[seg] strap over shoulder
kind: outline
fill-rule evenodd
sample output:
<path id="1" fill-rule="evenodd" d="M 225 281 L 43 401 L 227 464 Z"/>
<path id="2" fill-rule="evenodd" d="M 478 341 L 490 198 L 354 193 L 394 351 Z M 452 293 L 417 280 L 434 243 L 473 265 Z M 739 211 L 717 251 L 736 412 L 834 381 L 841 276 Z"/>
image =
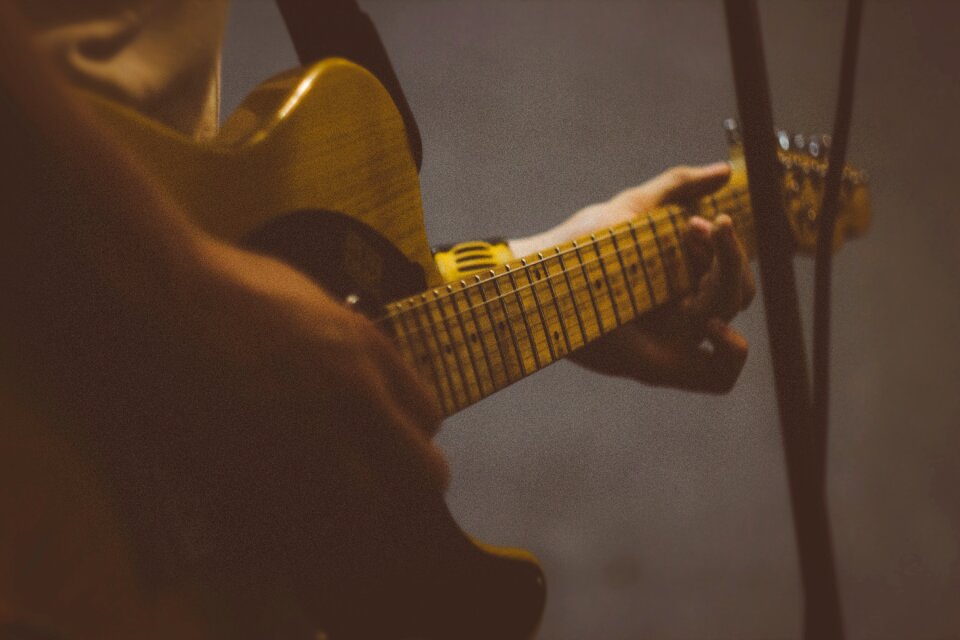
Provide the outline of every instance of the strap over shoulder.
<path id="1" fill-rule="evenodd" d="M 418 167 L 422 165 L 422 144 L 417 124 L 375 25 L 355 0 L 276 0 L 301 64 L 307 65 L 327 57 L 343 57 L 365 67 L 379 79 L 390 93 L 404 120 L 411 151 Z"/>

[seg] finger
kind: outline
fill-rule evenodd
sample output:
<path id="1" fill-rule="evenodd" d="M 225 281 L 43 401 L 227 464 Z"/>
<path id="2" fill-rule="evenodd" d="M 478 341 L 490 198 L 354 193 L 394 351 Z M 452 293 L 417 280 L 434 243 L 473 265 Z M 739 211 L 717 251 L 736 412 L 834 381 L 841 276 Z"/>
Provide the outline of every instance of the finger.
<path id="1" fill-rule="evenodd" d="M 657 204 L 678 203 L 696 199 L 710 194 L 726 184 L 730 176 L 730 165 L 726 162 L 719 162 L 698 167 L 682 166 L 675 167 L 652 179 L 647 185 L 653 193 L 658 193 Z"/>
<path id="2" fill-rule="evenodd" d="M 751 303 L 755 297 L 757 292 L 757 288 L 753 270 L 748 260 L 744 260 L 743 264 L 743 268 L 741 300 L 741 308 L 746 309 Z"/>
<path id="3" fill-rule="evenodd" d="M 716 247 L 716 256 L 720 269 L 718 277 L 721 281 L 720 300 L 728 306 L 723 316 L 728 319 L 738 311 L 746 307 L 754 297 L 756 290 L 752 271 L 744 248 L 739 238 L 734 231 L 732 220 L 726 214 L 718 217 L 718 231 Z"/>
<path id="4" fill-rule="evenodd" d="M 733 232 L 732 222 L 728 216 L 722 214 L 716 220 L 712 235 L 713 245 L 715 250 L 714 261 L 709 271 L 701 278 L 700 285 L 696 294 L 684 302 L 684 310 L 695 323 L 712 316 L 719 316 L 725 319 L 731 319 L 743 306 L 742 281 L 745 270 L 745 256 Z"/>
<path id="5" fill-rule="evenodd" d="M 680 351 L 674 357 L 672 364 L 672 386 L 692 391 L 719 394 L 727 393 L 732 389 L 746 361 L 748 350 L 748 344 L 745 338 L 719 319 L 713 319 L 708 324 L 708 334 L 706 338 L 711 348 L 707 349 L 699 346 Z"/>
<path id="6" fill-rule="evenodd" d="M 707 339 L 713 349 L 706 372 L 706 378 L 702 379 L 704 390 L 715 393 L 727 393 L 732 389 L 740 374 L 746 362 L 749 350 L 748 342 L 745 337 L 719 318 L 713 318 L 707 324 Z"/>
<path id="7" fill-rule="evenodd" d="M 395 402 L 403 408 L 426 435 L 432 437 L 439 430 L 444 414 L 436 390 L 428 386 L 414 366 L 401 356 L 394 346 L 385 337 L 377 353 L 383 360 L 381 370 L 386 372 L 391 394 Z"/>
<path id="8" fill-rule="evenodd" d="M 714 259 L 714 250 L 712 240 L 712 226 L 710 222 L 698 216 L 694 216 L 688 220 L 683 236 L 683 240 L 692 272 L 691 277 L 698 280 L 709 269 Z"/>
<path id="9" fill-rule="evenodd" d="M 356 446 L 372 461 L 387 483 L 392 484 L 406 482 L 442 490 L 448 485 L 449 469 L 445 458 L 439 448 L 428 438 L 419 424 L 395 399 L 389 388 L 374 386 L 371 397 L 363 399 L 364 403 L 353 424 L 349 436 Z"/>

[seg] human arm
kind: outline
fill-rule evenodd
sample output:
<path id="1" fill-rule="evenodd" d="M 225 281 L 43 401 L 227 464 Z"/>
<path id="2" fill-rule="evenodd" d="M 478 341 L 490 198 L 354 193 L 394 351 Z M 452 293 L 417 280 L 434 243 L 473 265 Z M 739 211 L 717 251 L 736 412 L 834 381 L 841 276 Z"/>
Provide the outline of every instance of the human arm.
<path id="1" fill-rule="evenodd" d="M 720 216 L 712 223 L 698 216 L 690 219 L 683 239 L 696 272 L 697 285 L 692 293 L 681 301 L 657 310 L 597 341 L 572 356 L 573 360 L 588 368 L 606 374 L 632 378 L 650 384 L 717 393 L 726 392 L 733 386 L 746 360 L 748 342 L 726 323 L 750 303 L 755 293 L 754 279 L 744 252 L 732 230 L 732 222 L 728 216 Z M 607 201 L 586 207 L 556 226 L 542 233 L 508 242 L 514 255 L 525 256 L 585 236 L 599 229 L 612 227 L 660 205 L 687 202 L 708 195 L 725 184 L 729 178 L 729 167 L 725 162 L 701 167 L 676 167 L 636 187 L 623 191 Z"/>
<path id="2" fill-rule="evenodd" d="M 447 472 L 441 454 L 428 439 L 440 421 L 437 401 L 370 322 L 342 306 L 299 273 L 281 263 L 218 242 L 194 227 L 126 149 L 105 131 L 33 49 L 10 2 L 0 1 L 0 157 L 3 167 L 0 206 L 6 230 L 0 242 L 3 301 L 17 312 L 2 314 L 3 378 L 15 379 L 20 391 L 73 418 L 70 430 L 108 458 L 127 445 L 155 458 L 169 480 L 195 481 L 211 492 L 210 516 L 223 515 L 247 524 L 250 538 L 306 512 L 360 525 L 376 516 L 376 506 L 400 487 L 439 494 Z M 290 544 L 325 542 L 315 529 L 304 525 Z M 126 490 L 132 508 L 146 488 L 133 482 Z"/>

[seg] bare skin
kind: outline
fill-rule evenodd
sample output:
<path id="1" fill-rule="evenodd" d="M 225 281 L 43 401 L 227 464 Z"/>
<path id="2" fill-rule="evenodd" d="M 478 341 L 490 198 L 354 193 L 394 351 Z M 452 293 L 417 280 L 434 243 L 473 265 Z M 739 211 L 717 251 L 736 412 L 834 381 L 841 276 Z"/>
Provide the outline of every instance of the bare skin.
<path id="1" fill-rule="evenodd" d="M 131 441 L 149 454 L 169 478 L 214 495 L 207 520 L 232 518 L 256 535 L 272 535 L 275 525 L 309 504 L 317 521 L 337 519 L 325 529 L 290 527 L 293 545 L 331 542 L 345 521 L 356 531 L 388 510 L 397 492 L 439 495 L 449 474 L 442 454 L 431 440 L 442 418 L 438 401 L 372 323 L 344 307 L 300 273 L 282 263 L 220 243 L 193 225 L 154 181 L 64 87 L 62 78 L 34 52 L 10 2 L 0 0 L 0 85 L 25 118 L 19 122 L 3 109 L 4 164 L 16 169 L 3 173 L 0 206 L 8 229 L 0 257 L 24 276 L 1 293 L 22 312 L 0 326 L 5 340 L 18 345 L 0 380 L 15 379 L 40 400 L 40 412 L 72 415 L 70 434 L 91 449 L 123 458 L 119 441 Z M 61 598 L 23 588 L 38 578 L 19 562 L 16 541 L 34 541 L 42 533 L 52 546 L 73 538 L 75 522 L 52 534 L 44 528 L 54 514 L 23 510 L 15 495 L 0 495 L 0 566 L 19 568 L 0 579 L 0 625 L 26 615 L 67 632 L 69 638 L 182 637 L 216 627 L 191 598 L 195 585 L 145 579 L 132 557 L 143 551 L 114 507 L 126 498 L 104 497 L 95 528 L 125 541 L 115 573 L 124 577 L 100 582 L 90 600 Z M 700 289 L 675 311 L 625 328 L 578 356 L 582 363 L 603 372 L 661 384 L 716 391 L 728 388 L 741 368 L 747 344 L 724 323 L 752 297 L 753 284 L 726 220 L 713 225 L 695 220 L 688 237 L 704 268 Z M 616 223 L 656 204 L 716 189 L 727 177 L 720 168 L 666 174 L 574 215 L 556 234 Z M 60 584 L 84 567 L 63 562 L 51 563 L 48 584 Z M 255 627 L 242 618 L 223 636 L 252 637 Z M 123 484 L 139 498 L 151 488 L 136 478 Z M 33 505 L 62 505 L 42 492 L 28 498 Z M 98 477 L 87 484 L 112 491 L 116 477 Z M 0 456 L 16 457 L 22 449 L 8 438 Z M 120 625 L 111 602 L 128 607 Z M 2 421 L 21 419 L 3 403 Z M 714 347 L 710 353 L 698 350 L 704 336 Z M 239 543 L 232 553 L 251 553 Z M 17 521 L 16 532 L 3 527 Z"/>
<path id="2" fill-rule="evenodd" d="M 701 392 L 724 393 L 732 388 L 746 360 L 748 348 L 747 340 L 726 323 L 748 306 L 757 291 L 744 249 L 732 231 L 732 222 L 728 216 L 719 216 L 714 223 L 698 217 L 691 218 L 684 239 L 698 278 L 698 285 L 693 293 L 678 303 L 656 311 L 599 340 L 573 356 L 572 360 L 601 373 L 635 379 L 646 384 L 674 387 Z M 729 178 L 729 166 L 722 162 L 700 167 L 675 167 L 633 188 L 625 190 L 607 201 L 584 208 L 556 227 L 541 234 L 510 242 L 515 255 L 527 255 L 627 221 L 660 205 L 685 202 L 708 195 L 723 186 Z"/>

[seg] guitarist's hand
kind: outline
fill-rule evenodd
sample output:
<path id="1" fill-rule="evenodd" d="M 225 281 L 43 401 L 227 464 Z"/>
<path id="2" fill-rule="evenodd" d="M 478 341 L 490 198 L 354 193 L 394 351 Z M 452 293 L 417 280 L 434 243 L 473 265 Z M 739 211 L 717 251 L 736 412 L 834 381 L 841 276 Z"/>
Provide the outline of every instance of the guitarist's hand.
<path id="1" fill-rule="evenodd" d="M 0 318 L 4 374 L 53 415 L 69 417 L 63 432 L 101 467 L 117 512 L 108 514 L 136 552 L 114 551 L 142 594 L 128 594 L 144 611 L 131 616 L 144 631 L 119 637 L 156 636 L 171 610 L 159 599 L 162 591 L 202 617 L 266 619 L 267 578 L 326 579 L 328 592 L 305 588 L 305 592 L 348 599 L 358 585 L 381 585 L 399 541 L 410 541 L 424 529 L 424 503 L 440 500 L 447 468 L 429 438 L 441 419 L 437 402 L 377 329 L 288 266 L 214 241 L 195 225 L 122 143 L 104 127 L 32 44 L 13 4 L 0 1 L 0 163 L 7 169 L 0 198 L 5 227 L 0 260 L 24 276 L 4 278 L 1 298 L 19 311 Z M 0 615 L 32 615 L 68 632 L 82 619 L 98 629 L 76 637 L 107 637 L 99 626 L 115 619 L 118 599 L 108 594 L 116 585 L 107 580 L 80 593 L 71 586 L 91 565 L 82 540 L 65 536 L 79 563 L 54 569 L 46 581 L 30 574 L 34 564 L 22 565 L 26 576 L 3 576 L 0 599 L 12 588 L 24 610 L 0 611 Z M 223 581 L 254 591 L 249 610 L 237 612 Z M 244 573 L 202 588 L 193 586 L 202 565 L 209 576 L 235 571 Z M 55 589 L 51 594 L 22 587 L 42 582 Z M 192 623 L 189 635 L 199 636 L 203 627 Z M 0 406 L 1 422 L 12 414 Z"/>
<path id="2" fill-rule="evenodd" d="M 356 473 L 367 485 L 408 483 L 439 491 L 446 485 L 446 461 L 430 440 L 443 417 L 438 400 L 375 324 L 331 297 L 306 276 L 278 261 L 214 242 L 204 256 L 209 280 L 193 301 L 199 326 L 210 334 L 197 336 L 210 351 L 212 365 L 232 369 L 211 384 L 213 400 L 226 392 L 235 408 L 220 408 L 241 420 L 265 431 L 262 445 L 302 449 L 317 448 L 317 464 L 342 465 L 341 473 Z M 280 465 L 286 452 L 278 451 Z"/>
<path id="3" fill-rule="evenodd" d="M 690 219 L 684 240 L 698 279 L 698 287 L 686 299 L 655 311 L 599 340 L 572 356 L 574 361 L 601 373 L 632 378 L 649 384 L 716 393 L 730 391 L 747 359 L 747 340 L 726 323 L 749 304 L 755 294 L 755 286 L 748 260 L 732 229 L 731 219 L 720 215 L 714 223 L 698 218 Z M 608 201 L 589 206 L 548 232 L 511 243 L 515 255 L 524 255 L 586 235 L 599 228 L 609 227 L 632 219 L 643 212 L 664 204 L 682 203 L 708 195 L 725 184 L 730 176 L 727 162 L 700 167 L 675 167 L 637 187 L 624 191 Z"/>

